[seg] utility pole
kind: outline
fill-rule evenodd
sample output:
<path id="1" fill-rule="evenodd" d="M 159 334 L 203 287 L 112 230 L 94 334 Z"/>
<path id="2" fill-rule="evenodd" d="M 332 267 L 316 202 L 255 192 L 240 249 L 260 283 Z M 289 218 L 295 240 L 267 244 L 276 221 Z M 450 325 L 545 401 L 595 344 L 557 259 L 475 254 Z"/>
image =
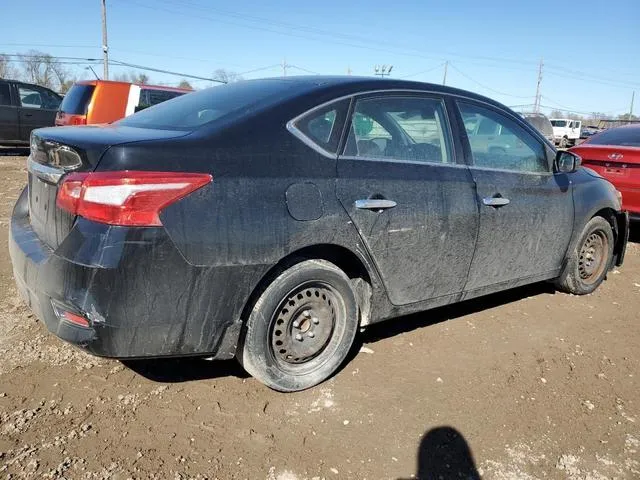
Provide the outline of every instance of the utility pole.
<path id="1" fill-rule="evenodd" d="M 446 61 L 444 65 L 444 70 L 443 83 L 441 84 L 446 85 L 447 74 L 448 66 L 449 61 Z"/>
<path id="2" fill-rule="evenodd" d="M 108 61 L 108 52 L 107 29 L 106 4 L 106 0 L 101 0 L 102 10 L 102 37 L 103 61 L 103 77 L 105 80 L 109 80 Z"/>
<path id="3" fill-rule="evenodd" d="M 286 59 L 283 59 L 282 66 L 283 77 L 285 77 L 287 76 L 287 72 L 288 64 L 286 63 Z"/>
<path id="4" fill-rule="evenodd" d="M 535 101 L 534 110 L 535 113 L 539 113 L 540 109 L 541 101 L 541 90 L 540 92 L 541 83 L 543 75 L 543 59 L 541 58 L 539 66 L 536 95 Z"/>
<path id="5" fill-rule="evenodd" d="M 628 119 L 629 121 L 632 120 L 633 116 L 634 103 L 635 91 L 632 92 L 632 93 L 630 109 Z"/>
<path id="6" fill-rule="evenodd" d="M 352 75 L 352 71 L 350 67 L 351 66 L 348 66 L 347 71 L 347 75 L 350 75 L 348 76 Z"/>
<path id="7" fill-rule="evenodd" d="M 374 65 L 374 74 L 383 78 L 386 76 L 390 76 L 393 67 L 392 65 L 387 67 L 387 65 L 384 65 L 380 66 L 376 65 L 375 67 Z"/>

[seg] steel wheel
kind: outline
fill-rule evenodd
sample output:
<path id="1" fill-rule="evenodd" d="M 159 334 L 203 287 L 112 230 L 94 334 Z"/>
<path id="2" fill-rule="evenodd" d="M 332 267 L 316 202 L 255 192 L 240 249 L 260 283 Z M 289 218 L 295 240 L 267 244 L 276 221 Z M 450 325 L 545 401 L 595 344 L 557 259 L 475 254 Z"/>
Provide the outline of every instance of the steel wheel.
<path id="1" fill-rule="evenodd" d="M 589 235 L 583 244 L 579 254 L 578 265 L 578 270 L 580 278 L 585 284 L 592 284 L 597 281 L 607 267 L 609 244 L 608 238 L 604 232 L 600 230 L 596 230 Z"/>
<path id="2" fill-rule="evenodd" d="M 293 291 L 281 302 L 272 319 L 271 324 L 270 341 L 272 354 L 279 365 L 283 368 L 290 370 L 319 356 L 325 349 L 331 338 L 336 323 L 335 294 L 329 285 L 319 283 L 315 283 L 302 286 Z"/>

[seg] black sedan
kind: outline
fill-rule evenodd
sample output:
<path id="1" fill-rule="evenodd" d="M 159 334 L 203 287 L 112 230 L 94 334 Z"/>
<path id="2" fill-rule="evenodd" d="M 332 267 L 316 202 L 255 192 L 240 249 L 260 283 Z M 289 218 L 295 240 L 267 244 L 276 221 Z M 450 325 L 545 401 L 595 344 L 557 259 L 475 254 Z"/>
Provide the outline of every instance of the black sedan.
<path id="1" fill-rule="evenodd" d="M 22 294 L 50 331 L 96 355 L 119 358 L 186 356 L 237 357 L 248 372 L 275 390 L 290 391 L 308 388 L 330 377 L 345 360 L 359 327 L 537 281 L 553 280 L 559 289 L 579 295 L 594 291 L 612 266 L 623 263 L 629 223 L 614 185 L 579 164 L 579 158 L 568 152 L 557 153 L 541 135 L 517 114 L 492 100 L 460 90 L 415 82 L 347 77 L 303 77 L 240 82 L 193 93 L 147 109 L 110 126 L 68 127 L 38 130 L 32 135 L 27 187 L 19 198 L 12 216 L 10 248 L 16 281 Z"/>

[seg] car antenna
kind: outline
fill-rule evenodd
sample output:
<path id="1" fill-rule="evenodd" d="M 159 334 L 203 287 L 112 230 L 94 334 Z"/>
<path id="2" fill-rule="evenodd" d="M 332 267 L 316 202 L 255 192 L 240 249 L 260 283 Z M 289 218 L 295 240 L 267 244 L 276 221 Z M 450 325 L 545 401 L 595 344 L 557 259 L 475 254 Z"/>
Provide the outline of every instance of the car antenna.
<path id="1" fill-rule="evenodd" d="M 85 69 L 85 70 L 88 69 L 92 71 L 95 76 L 97 80 L 100 80 L 100 78 L 95 71 L 91 66 L 87 66 Z"/>

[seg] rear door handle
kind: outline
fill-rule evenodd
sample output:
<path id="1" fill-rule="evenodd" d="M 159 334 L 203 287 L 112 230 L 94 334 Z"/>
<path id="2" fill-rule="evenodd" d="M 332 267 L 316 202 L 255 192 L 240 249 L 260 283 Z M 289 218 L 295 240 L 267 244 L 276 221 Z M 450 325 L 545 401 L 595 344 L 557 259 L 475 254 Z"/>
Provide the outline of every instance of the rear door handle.
<path id="1" fill-rule="evenodd" d="M 394 201 L 385 199 L 363 199 L 355 201 L 355 207 L 359 209 L 382 210 L 395 207 L 398 204 Z"/>
<path id="2" fill-rule="evenodd" d="M 483 204 L 489 206 L 491 206 L 496 208 L 510 204 L 510 200 L 501 196 L 497 195 L 497 196 L 483 198 Z"/>

